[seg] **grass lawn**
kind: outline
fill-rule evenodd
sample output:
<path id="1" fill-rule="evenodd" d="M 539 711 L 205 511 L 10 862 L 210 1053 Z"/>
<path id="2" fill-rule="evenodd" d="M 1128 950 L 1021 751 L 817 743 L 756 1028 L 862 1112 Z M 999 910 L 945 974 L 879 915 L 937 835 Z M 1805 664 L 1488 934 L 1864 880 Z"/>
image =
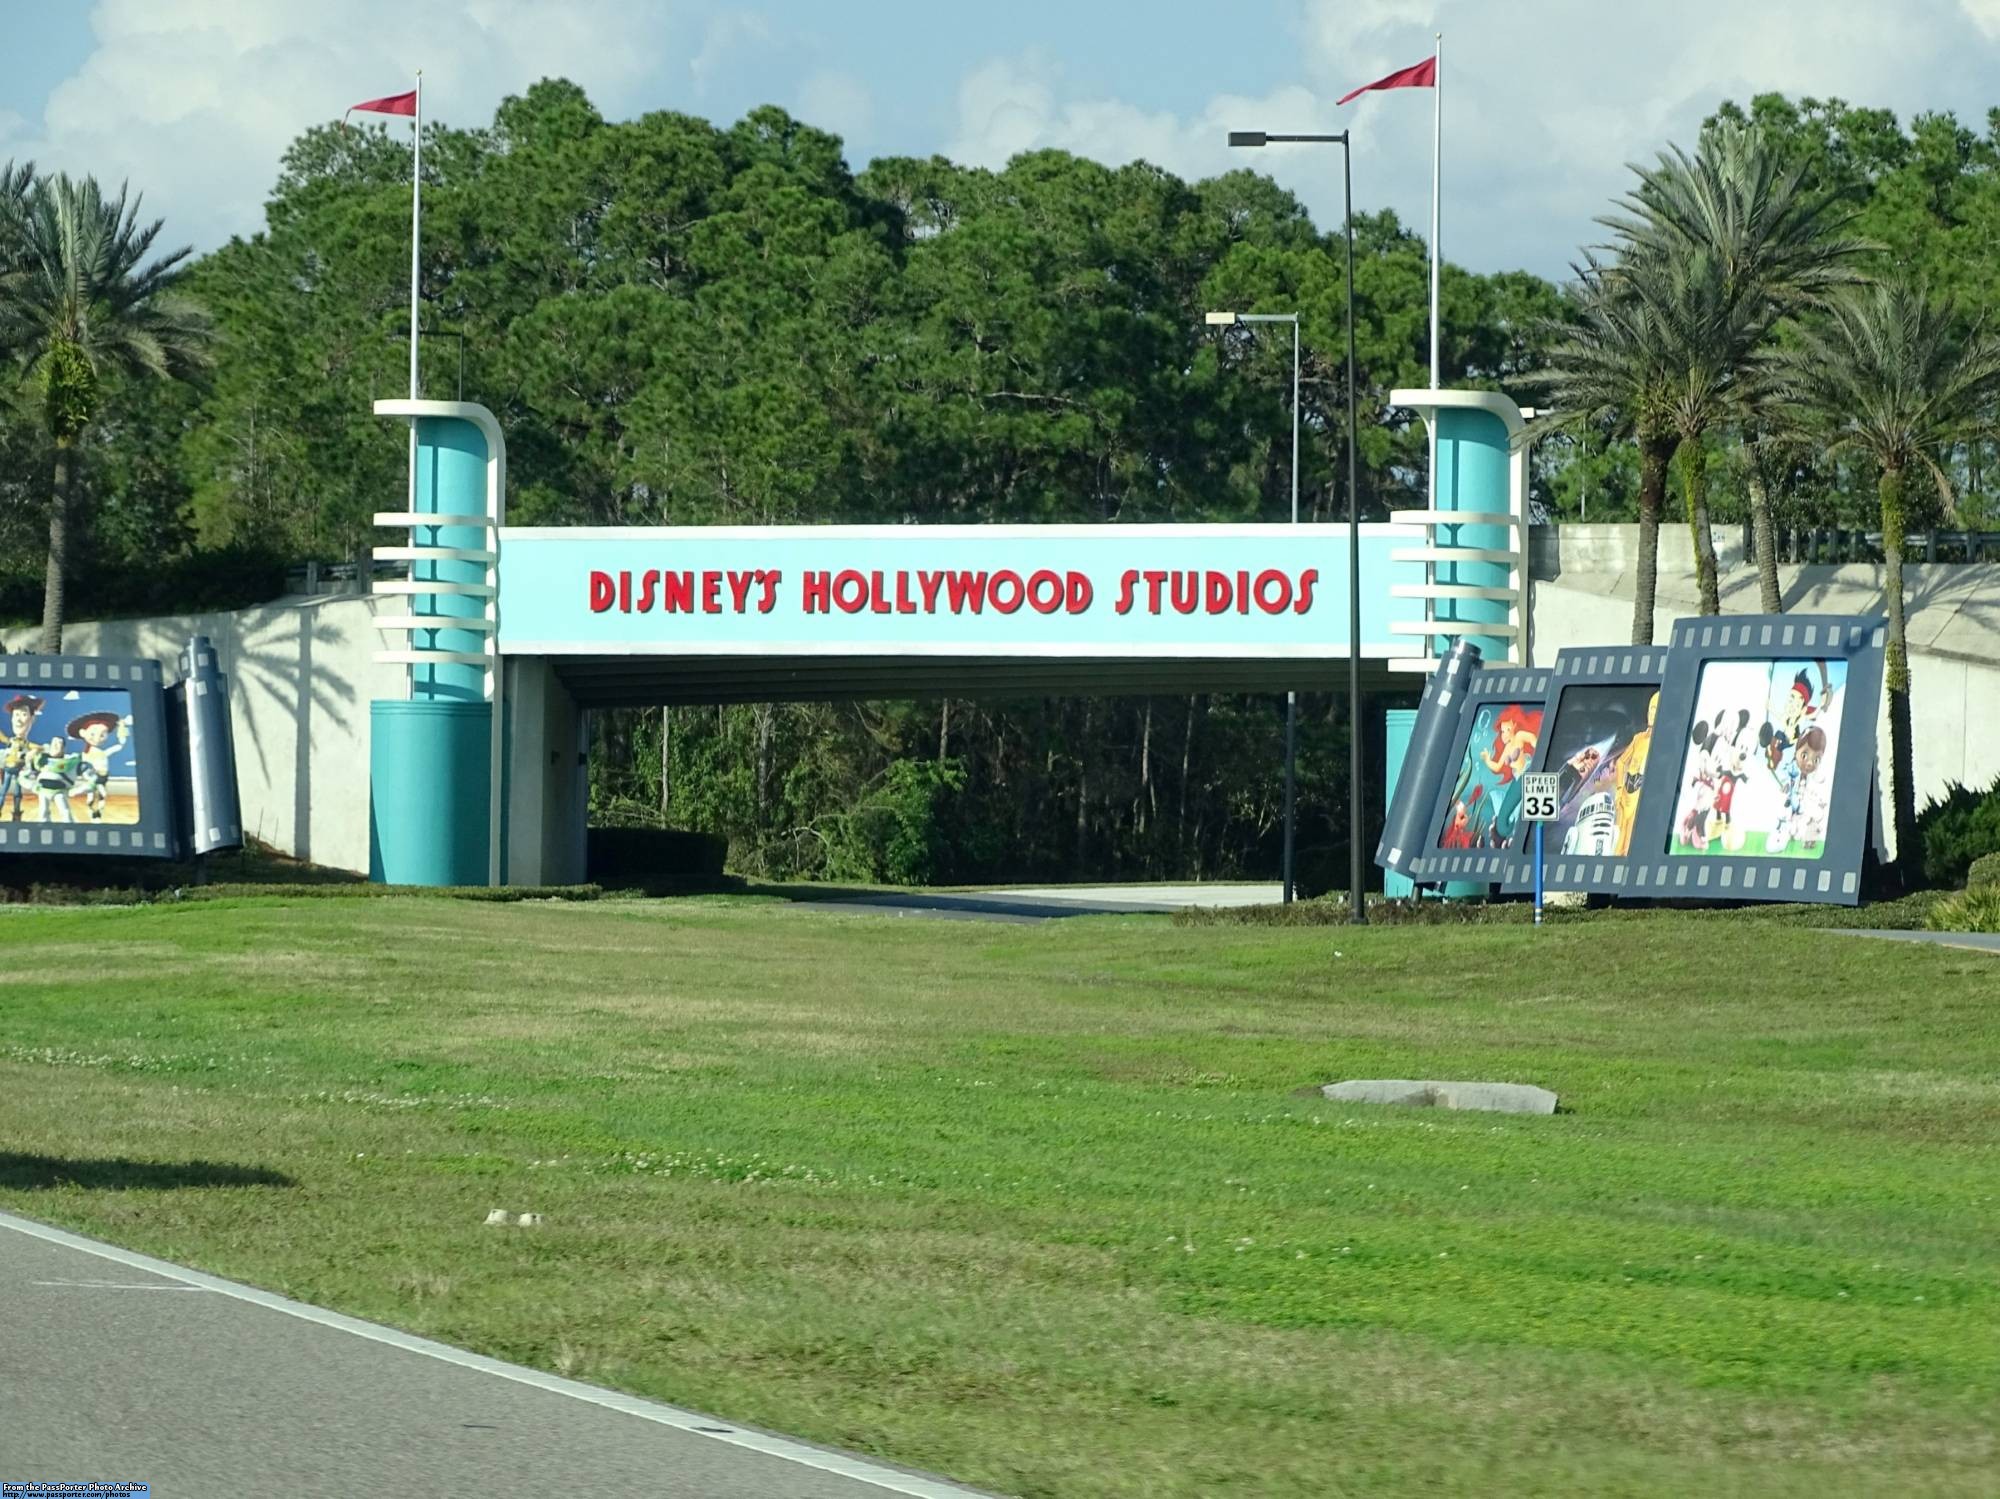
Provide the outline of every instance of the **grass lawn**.
<path id="1" fill-rule="evenodd" d="M 0 910 L 0 1206 L 485 1352 L 1033 1496 L 1254 1494 L 1993 1495 L 2000 1460 L 2000 959 L 1712 917 L 1441 928 L 1181 928 L 1144 916 L 1008 926 L 816 911 L 730 897 L 569 905 L 277 898 L 116 909 Z M 1348 1076 L 1504 1078 L 1554 1087 L 1570 1111 L 1545 1119 L 1327 1105 L 1309 1086 Z M 484 1228 L 493 1206 L 545 1214 L 539 1231 Z"/>

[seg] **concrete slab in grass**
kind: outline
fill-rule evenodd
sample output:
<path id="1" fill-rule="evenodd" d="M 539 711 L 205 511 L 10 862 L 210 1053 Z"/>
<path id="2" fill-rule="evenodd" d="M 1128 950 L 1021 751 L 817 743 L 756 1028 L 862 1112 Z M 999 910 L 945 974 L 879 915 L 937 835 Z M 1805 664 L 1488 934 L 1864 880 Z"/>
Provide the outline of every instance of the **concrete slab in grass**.
<path id="1" fill-rule="evenodd" d="M 1344 1081 L 1323 1085 L 1321 1092 L 1330 1101 L 1368 1103 L 1481 1111 L 1549 1115 L 1555 1112 L 1558 1100 L 1556 1093 L 1534 1085 L 1471 1081 L 1425 1081 L 1390 1079 Z"/>

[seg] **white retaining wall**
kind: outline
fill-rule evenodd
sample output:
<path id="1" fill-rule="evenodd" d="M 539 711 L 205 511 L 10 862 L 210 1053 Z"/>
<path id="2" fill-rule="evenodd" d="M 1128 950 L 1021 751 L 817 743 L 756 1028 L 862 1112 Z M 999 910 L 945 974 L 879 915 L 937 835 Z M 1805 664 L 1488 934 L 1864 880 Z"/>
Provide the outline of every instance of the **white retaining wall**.
<path id="1" fill-rule="evenodd" d="M 403 667 L 376 665 L 372 659 L 381 638 L 372 626 L 373 600 L 350 594 L 286 600 L 238 611 L 72 624 L 65 629 L 66 654 L 151 656 L 172 667 L 190 635 L 208 635 L 228 676 L 245 833 L 297 858 L 366 873 L 369 856 L 369 703 L 374 698 L 403 696 Z"/>
<path id="2" fill-rule="evenodd" d="M 2000 779 L 2000 564 L 1906 564 L 1904 571 L 1911 659 L 1916 794 L 1919 807 L 1956 782 L 1983 789 Z M 1533 663 L 1548 666 L 1563 646 L 1620 643 L 1631 639 L 1636 526 L 1563 526 L 1554 540 L 1538 533 L 1533 616 Z M 1787 612 L 1872 615 L 1885 610 L 1881 565 L 1781 566 L 1780 591 Z M 1689 538 L 1683 525 L 1662 527 L 1654 640 L 1665 643 L 1674 620 L 1697 613 Z M 1717 533 L 1721 601 L 1725 615 L 1758 612 L 1759 592 L 1755 570 L 1743 556 L 1737 526 Z"/>
<path id="3" fill-rule="evenodd" d="M 368 869 L 369 702 L 404 695 L 403 667 L 376 665 L 372 599 L 348 595 L 286 599 L 240 611 L 70 625 L 64 644 L 74 654 L 143 655 L 171 663 L 192 633 L 209 635 L 229 676 L 244 820 L 250 835 L 290 855 L 357 872 Z M 2000 565 L 1907 566 L 1918 804 L 1957 782 L 1984 788 L 2000 778 Z M 556 883 L 581 878 L 582 803 L 586 797 L 575 711 L 545 666 L 523 660 L 510 669 L 516 778 L 509 790 L 515 880 Z M 1536 532 L 1533 662 L 1548 665 L 1562 646 L 1614 644 L 1630 640 L 1634 526 L 1576 526 Z M 1781 568 L 1782 590 L 1788 610 L 1846 614 L 1878 612 L 1882 605 L 1879 566 Z M 1664 642 L 1674 619 L 1696 612 L 1685 529 L 1664 527 L 1655 639 Z M 1757 582 L 1731 529 L 1719 535 L 1725 613 L 1756 612 Z"/>

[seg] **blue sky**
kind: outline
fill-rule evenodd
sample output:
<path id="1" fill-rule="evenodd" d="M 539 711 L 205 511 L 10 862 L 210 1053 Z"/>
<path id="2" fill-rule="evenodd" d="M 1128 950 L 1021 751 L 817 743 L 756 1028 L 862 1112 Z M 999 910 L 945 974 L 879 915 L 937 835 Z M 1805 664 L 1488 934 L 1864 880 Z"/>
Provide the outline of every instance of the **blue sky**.
<path id="1" fill-rule="evenodd" d="M 1406 90 L 1335 108 L 1345 89 L 1427 55 L 1433 30 L 1445 31 L 1445 252 L 1478 271 L 1520 267 L 1559 276 L 1634 160 L 1690 135 L 1718 100 L 1770 89 L 1832 95 L 1897 109 L 1952 108 L 1976 125 L 1999 98 L 2000 0 L 1636 0 L 1619 7 L 1592 0 L 1146 0 L 1022 0 L 978 6 L 887 0 L 841 6 L 774 0 L 265 0 L 0 0 L 0 154 L 134 181 L 175 240 L 205 248 L 261 224 L 261 205 L 287 140 L 358 99 L 403 88 L 413 68 L 425 68 L 427 111 L 455 122 L 482 123 L 500 98 L 551 72 L 575 78 L 613 118 L 668 107 L 729 121 L 768 101 L 843 135 L 856 167 L 878 154 L 941 154 L 998 167 L 1017 150 L 1055 145 L 1112 162 L 1143 157 L 1190 178 L 1253 162 L 1299 193 L 1323 223 L 1339 215 L 1338 154 L 1305 148 L 1229 153 L 1228 128 L 1355 129 L 1357 206 L 1393 208 L 1420 227 L 1429 216 L 1430 95 Z"/>

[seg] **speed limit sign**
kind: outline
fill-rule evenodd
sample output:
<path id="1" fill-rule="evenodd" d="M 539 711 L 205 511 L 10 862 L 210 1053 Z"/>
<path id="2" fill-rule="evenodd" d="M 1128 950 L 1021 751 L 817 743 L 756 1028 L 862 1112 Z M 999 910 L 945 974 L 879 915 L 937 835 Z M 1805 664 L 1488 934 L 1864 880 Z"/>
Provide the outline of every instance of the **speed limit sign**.
<path id="1" fill-rule="evenodd" d="M 1530 821 L 1541 822 L 1558 820 L 1559 776 L 1555 773 L 1527 773 L 1521 777 L 1522 800 L 1521 805 L 1521 818 Z"/>

